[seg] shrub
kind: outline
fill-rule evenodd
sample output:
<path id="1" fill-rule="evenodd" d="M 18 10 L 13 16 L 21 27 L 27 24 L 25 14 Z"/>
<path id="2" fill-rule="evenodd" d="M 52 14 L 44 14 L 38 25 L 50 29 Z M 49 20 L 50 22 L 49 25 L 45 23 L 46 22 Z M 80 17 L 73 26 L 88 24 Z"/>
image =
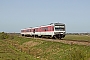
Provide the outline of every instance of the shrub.
<path id="1" fill-rule="evenodd" d="M 10 40 L 14 39 L 14 36 L 3 32 L 1 33 L 0 34 L 0 39 L 3 39 L 1 40 L 6 39 L 10 39 Z"/>
<path id="2" fill-rule="evenodd" d="M 1 34 L 0 32 L 0 39 L 5 39 L 9 38 L 9 35 L 6 33 L 2 32 Z"/>

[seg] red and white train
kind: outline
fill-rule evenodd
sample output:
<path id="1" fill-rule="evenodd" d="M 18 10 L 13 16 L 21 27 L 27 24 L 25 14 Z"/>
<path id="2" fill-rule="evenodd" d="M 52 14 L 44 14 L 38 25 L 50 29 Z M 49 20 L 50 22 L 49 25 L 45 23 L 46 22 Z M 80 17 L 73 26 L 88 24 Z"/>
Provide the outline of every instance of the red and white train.
<path id="1" fill-rule="evenodd" d="M 56 38 L 60 39 L 65 37 L 66 32 L 65 25 L 66 24 L 60 23 L 52 23 L 48 25 L 38 26 L 40 27 L 35 27 L 31 28 L 33 27 L 22 29 L 21 28 L 21 32 L 22 36 L 32 36 L 39 37 L 43 37 Z"/>

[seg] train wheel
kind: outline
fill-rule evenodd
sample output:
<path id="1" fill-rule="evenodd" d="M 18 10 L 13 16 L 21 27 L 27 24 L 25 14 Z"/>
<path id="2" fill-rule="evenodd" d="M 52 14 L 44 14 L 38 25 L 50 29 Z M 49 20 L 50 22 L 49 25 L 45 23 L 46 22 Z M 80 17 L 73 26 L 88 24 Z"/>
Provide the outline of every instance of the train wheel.
<path id="1" fill-rule="evenodd" d="M 56 39 L 56 36 L 53 36 L 52 39 Z"/>
<path id="2" fill-rule="evenodd" d="M 61 37 L 58 38 L 61 39 Z"/>
<path id="3" fill-rule="evenodd" d="M 24 36 L 24 34 L 21 35 Z"/>

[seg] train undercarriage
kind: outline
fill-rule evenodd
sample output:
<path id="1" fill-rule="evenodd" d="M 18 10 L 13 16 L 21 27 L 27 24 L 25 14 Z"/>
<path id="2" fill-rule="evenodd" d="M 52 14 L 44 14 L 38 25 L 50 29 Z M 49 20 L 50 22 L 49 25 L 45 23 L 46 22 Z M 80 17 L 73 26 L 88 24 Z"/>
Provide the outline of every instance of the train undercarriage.
<path id="1" fill-rule="evenodd" d="M 26 35 L 22 34 L 22 36 L 29 37 L 33 37 L 44 38 L 48 38 L 52 39 L 50 38 L 55 39 L 60 39 L 65 37 L 66 36 L 62 34 L 52 35 L 54 36 L 50 35 L 40 35 L 42 36 L 34 35 Z"/>

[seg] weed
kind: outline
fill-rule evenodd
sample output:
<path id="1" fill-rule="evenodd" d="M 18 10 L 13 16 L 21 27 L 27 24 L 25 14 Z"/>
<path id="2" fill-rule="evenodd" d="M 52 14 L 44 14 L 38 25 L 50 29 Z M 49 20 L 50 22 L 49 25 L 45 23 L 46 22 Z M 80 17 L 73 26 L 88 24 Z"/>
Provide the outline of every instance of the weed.
<path id="1" fill-rule="evenodd" d="M 86 57 L 83 51 L 79 49 L 75 48 L 70 48 L 70 50 L 68 52 L 67 59 L 72 60 L 85 60 L 85 56 Z"/>

